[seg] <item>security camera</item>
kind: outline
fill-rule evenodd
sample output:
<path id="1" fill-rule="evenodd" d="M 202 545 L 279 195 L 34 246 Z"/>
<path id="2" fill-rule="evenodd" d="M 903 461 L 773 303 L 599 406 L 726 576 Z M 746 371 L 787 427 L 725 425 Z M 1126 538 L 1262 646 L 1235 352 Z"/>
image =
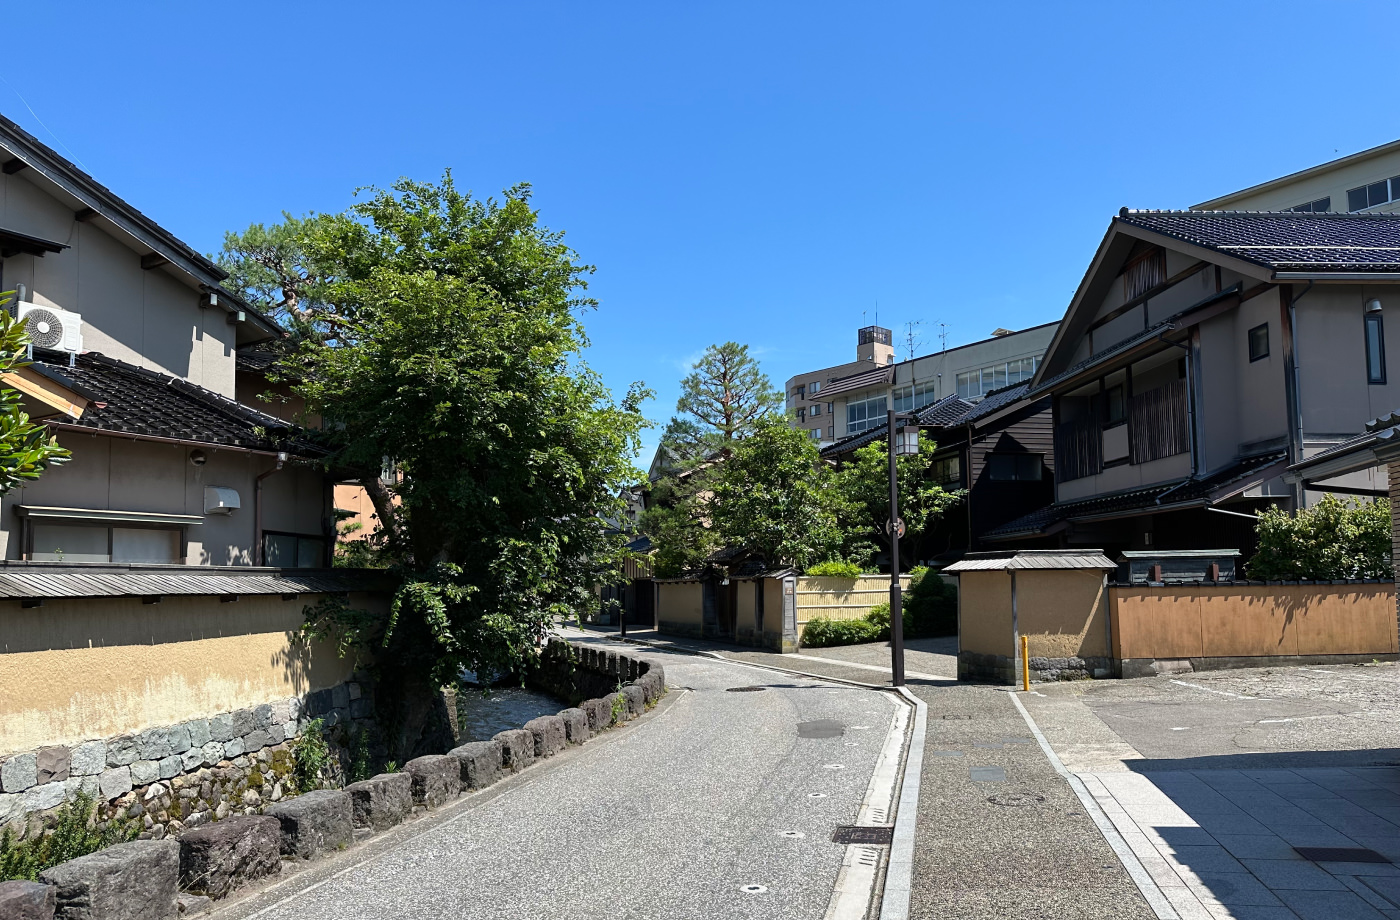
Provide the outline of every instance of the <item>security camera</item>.
<path id="1" fill-rule="evenodd" d="M 202 466 L 206 463 L 208 458 L 205 452 L 199 449 L 195 449 L 190 452 L 189 457 L 190 462 L 197 467 Z"/>

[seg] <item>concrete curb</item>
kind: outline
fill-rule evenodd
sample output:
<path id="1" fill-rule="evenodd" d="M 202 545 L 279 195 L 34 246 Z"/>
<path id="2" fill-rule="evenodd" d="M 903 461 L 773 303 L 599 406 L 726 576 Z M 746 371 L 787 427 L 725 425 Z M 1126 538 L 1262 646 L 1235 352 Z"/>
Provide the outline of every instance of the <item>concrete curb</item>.
<path id="1" fill-rule="evenodd" d="M 1057 773 L 1064 777 L 1105 840 L 1113 850 L 1158 920 L 1180 920 L 1180 916 L 1118 831 L 1079 778 L 1067 770 L 1014 690 L 1008 692 L 1012 700 L 1045 755 Z"/>
<path id="2" fill-rule="evenodd" d="M 879 920 L 907 920 L 911 908 L 915 835 L 925 739 L 927 728 L 927 704 L 905 687 L 900 687 L 895 691 L 915 707 L 914 722 L 904 767 L 895 819 L 895 825 L 881 900 Z"/>

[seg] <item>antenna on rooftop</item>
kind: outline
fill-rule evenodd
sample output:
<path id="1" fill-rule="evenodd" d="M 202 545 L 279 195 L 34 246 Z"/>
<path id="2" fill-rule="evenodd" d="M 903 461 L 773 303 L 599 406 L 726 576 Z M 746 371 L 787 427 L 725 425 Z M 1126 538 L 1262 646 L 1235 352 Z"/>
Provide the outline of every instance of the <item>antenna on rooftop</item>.
<path id="1" fill-rule="evenodd" d="M 918 341 L 918 337 L 915 332 L 916 327 L 924 325 L 922 320 L 916 321 L 908 321 L 906 324 L 906 336 L 908 352 L 908 357 L 911 361 L 915 356 L 915 346 Z"/>
<path id="2" fill-rule="evenodd" d="M 940 327 L 941 349 L 942 352 L 946 352 L 947 348 L 946 342 L 947 340 L 947 324 L 942 322 L 936 323 Z"/>

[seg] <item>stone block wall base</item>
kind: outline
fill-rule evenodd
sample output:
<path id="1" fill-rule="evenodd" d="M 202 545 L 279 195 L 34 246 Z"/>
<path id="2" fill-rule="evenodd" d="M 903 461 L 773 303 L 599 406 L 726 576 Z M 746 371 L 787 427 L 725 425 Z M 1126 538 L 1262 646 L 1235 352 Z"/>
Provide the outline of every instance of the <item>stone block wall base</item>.
<path id="1" fill-rule="evenodd" d="M 1184 674 L 1200 671 L 1283 666 L 1364 664 L 1374 661 L 1400 661 L 1400 655 L 1393 653 L 1376 653 L 1374 654 L 1212 657 L 1181 659 L 1124 659 L 1117 662 L 1121 677 L 1132 678 Z"/>

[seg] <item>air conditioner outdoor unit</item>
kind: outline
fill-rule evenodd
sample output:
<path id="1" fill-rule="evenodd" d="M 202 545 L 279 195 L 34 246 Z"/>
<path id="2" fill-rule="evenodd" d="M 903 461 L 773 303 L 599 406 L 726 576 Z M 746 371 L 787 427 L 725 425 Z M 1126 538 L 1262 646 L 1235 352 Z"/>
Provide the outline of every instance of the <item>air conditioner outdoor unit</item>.
<path id="1" fill-rule="evenodd" d="M 21 301 L 18 305 L 18 318 L 28 320 L 26 329 L 30 343 L 36 347 L 59 350 L 75 353 L 82 351 L 82 315 L 57 308 Z"/>

